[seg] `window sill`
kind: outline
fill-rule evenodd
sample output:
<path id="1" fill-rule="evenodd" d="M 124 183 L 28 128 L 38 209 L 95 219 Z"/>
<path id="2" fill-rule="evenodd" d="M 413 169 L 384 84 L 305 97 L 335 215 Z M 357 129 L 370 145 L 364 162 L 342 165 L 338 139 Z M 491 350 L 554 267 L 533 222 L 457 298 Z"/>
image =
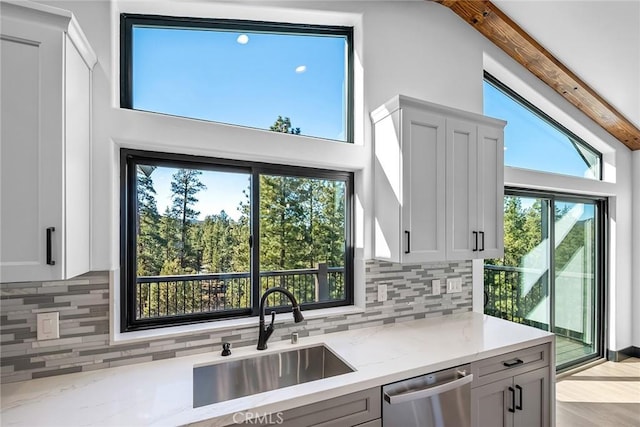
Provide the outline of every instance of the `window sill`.
<path id="1" fill-rule="evenodd" d="M 206 333 L 221 332 L 241 328 L 258 326 L 258 317 L 248 317 L 246 318 L 232 319 L 219 321 L 160 328 L 148 330 L 128 332 L 114 332 L 111 338 L 111 344 L 119 344 L 132 343 L 160 339 L 168 339 L 183 336 Z M 308 311 L 303 311 L 305 320 L 309 320 L 349 314 L 363 313 L 364 309 L 358 306 L 353 305 L 351 306 L 335 307 Z M 285 313 L 280 313 L 276 315 L 276 324 L 280 323 L 293 322 L 290 312 Z"/>

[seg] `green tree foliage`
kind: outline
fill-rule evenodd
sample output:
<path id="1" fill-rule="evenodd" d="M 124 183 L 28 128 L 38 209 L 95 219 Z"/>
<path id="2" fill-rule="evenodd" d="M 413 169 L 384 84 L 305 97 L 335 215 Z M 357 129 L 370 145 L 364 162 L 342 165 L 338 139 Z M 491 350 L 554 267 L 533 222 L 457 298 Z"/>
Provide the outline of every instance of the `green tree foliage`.
<path id="1" fill-rule="evenodd" d="M 177 222 L 179 228 L 178 232 L 179 238 L 178 244 L 180 263 L 181 268 L 193 272 L 197 270 L 194 267 L 196 263 L 194 251 L 193 242 L 188 238 L 190 229 L 200 213 L 193 208 L 197 202 L 196 193 L 207 188 L 198 178 L 203 173 L 199 170 L 185 169 L 179 169 L 172 177 L 171 187 L 172 197 L 172 202 L 171 215 Z"/>
<path id="2" fill-rule="evenodd" d="M 162 267 L 162 252 L 164 243 L 159 232 L 160 217 L 157 210 L 156 195 L 151 178 L 147 175 L 143 169 L 137 168 L 137 184 L 138 188 L 137 197 L 138 211 L 137 222 L 137 270 L 139 275 L 155 275 L 159 274 Z"/>
<path id="3" fill-rule="evenodd" d="M 523 197 L 506 196 L 504 204 L 504 237 L 505 253 L 503 258 L 485 260 L 485 265 L 507 267 L 503 269 L 485 269 L 485 284 L 489 305 L 485 308 L 485 312 L 523 323 L 531 323 L 527 318 L 528 313 L 536 308 L 549 293 L 550 262 L 549 258 L 549 240 L 550 228 L 556 225 L 570 212 L 571 204 L 555 202 L 554 223 L 549 222 L 549 201 L 545 199 L 536 199 L 526 207 L 522 206 Z M 594 220 L 576 220 L 564 235 L 556 235 L 554 255 L 555 272 L 563 271 L 567 265 L 586 244 L 587 235 L 594 236 Z M 541 327 L 547 326 L 534 324 Z"/>
<path id="4" fill-rule="evenodd" d="M 301 131 L 300 132 L 300 128 L 293 128 L 289 117 L 278 116 L 278 117 L 274 124 L 270 128 L 271 131 L 283 133 L 289 133 L 299 135 Z"/>
<path id="5" fill-rule="evenodd" d="M 539 199 L 535 200 L 532 205 L 527 208 L 522 208 L 522 198 L 513 196 L 505 196 L 504 203 L 504 257 L 500 259 L 490 259 L 485 261 L 485 264 L 496 265 L 502 265 L 514 267 L 521 267 L 525 256 L 532 254 L 533 250 L 542 242 L 544 229 L 542 222 L 544 207 Z"/>

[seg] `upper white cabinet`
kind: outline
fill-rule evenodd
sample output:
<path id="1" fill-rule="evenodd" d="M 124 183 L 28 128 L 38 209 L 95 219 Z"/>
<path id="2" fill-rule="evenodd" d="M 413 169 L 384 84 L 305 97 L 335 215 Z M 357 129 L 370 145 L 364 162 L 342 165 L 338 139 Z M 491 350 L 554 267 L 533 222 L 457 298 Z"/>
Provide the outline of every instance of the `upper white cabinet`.
<path id="1" fill-rule="evenodd" d="M 374 124 L 374 258 L 406 263 L 500 257 L 503 253 L 503 135 L 504 121 L 454 109 L 399 95 L 371 113 Z"/>
<path id="2" fill-rule="evenodd" d="M 0 3 L 1 63 L 1 153 L 0 282 L 66 279 L 90 271 L 90 211 L 91 75 L 96 57 L 72 14 L 60 9 L 28 2 L 4 2 Z"/>

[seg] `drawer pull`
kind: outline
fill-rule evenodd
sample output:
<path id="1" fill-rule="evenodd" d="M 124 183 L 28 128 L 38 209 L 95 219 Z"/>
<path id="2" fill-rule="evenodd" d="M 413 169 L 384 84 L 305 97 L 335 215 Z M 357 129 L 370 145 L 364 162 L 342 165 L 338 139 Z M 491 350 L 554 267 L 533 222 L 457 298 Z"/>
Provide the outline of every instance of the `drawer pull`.
<path id="1" fill-rule="evenodd" d="M 525 363 L 520 359 L 516 359 L 514 360 L 503 362 L 503 364 L 504 366 L 509 368 Z"/>

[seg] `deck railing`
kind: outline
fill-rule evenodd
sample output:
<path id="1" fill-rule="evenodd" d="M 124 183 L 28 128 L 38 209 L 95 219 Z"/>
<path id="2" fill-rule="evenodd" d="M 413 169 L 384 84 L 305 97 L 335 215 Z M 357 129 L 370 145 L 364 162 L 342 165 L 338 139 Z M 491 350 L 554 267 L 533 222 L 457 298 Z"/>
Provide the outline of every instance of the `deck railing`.
<path id="1" fill-rule="evenodd" d="M 251 276 L 248 272 L 161 276 L 141 276 L 136 279 L 136 319 L 156 318 L 179 315 L 251 308 Z M 261 293 L 271 287 L 278 286 L 289 290 L 301 304 L 345 299 L 344 267 L 329 267 L 325 264 L 318 264 L 318 268 L 270 271 L 260 272 Z M 287 304 L 280 294 L 274 294 L 267 300 L 267 305 L 272 306 Z"/>
<path id="2" fill-rule="evenodd" d="M 528 315 L 548 295 L 548 272 L 534 269 L 504 266 L 484 265 L 484 310 L 485 314 L 536 327 L 547 330 L 549 326 L 529 319 Z"/>

